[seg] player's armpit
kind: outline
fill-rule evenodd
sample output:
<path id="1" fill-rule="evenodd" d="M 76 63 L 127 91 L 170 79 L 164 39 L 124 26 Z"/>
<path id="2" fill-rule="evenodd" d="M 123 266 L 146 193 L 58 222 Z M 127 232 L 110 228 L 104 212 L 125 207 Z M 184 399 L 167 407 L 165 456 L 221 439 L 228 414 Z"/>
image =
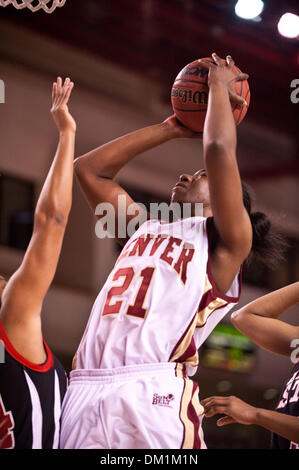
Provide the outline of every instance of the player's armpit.
<path id="1" fill-rule="evenodd" d="M 228 291 L 231 286 L 233 281 L 240 269 L 241 262 L 240 257 L 235 255 L 228 250 L 218 246 L 210 255 L 210 260 L 211 272 L 215 283 L 217 288 L 220 292 L 224 294 Z"/>
<path id="2" fill-rule="evenodd" d="M 219 244 L 234 256 L 240 259 L 239 265 L 245 260 L 251 251 L 252 241 L 252 225 L 248 214 L 243 203 L 243 196 L 241 182 L 236 160 L 235 152 L 230 152 L 223 146 L 218 144 L 216 145 L 210 145 L 206 151 L 206 164 L 208 177 L 211 205 L 213 216 L 213 222 L 219 238 Z"/>

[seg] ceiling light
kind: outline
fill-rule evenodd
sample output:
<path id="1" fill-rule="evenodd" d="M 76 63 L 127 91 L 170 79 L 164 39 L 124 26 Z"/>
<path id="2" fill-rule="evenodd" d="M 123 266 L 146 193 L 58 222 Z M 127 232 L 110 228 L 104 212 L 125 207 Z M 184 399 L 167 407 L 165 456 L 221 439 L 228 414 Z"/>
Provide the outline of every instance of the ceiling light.
<path id="1" fill-rule="evenodd" d="M 285 37 L 292 38 L 296 38 L 299 34 L 299 16 L 296 15 L 291 13 L 285 13 L 280 19 L 278 23 L 278 30 L 281 35 Z"/>
<path id="2" fill-rule="evenodd" d="M 244 19 L 246 19 L 250 20 L 255 18 L 259 16 L 263 10 L 264 6 L 264 2 L 261 0 L 238 0 L 237 4 L 235 6 L 235 11 L 236 15 Z"/>

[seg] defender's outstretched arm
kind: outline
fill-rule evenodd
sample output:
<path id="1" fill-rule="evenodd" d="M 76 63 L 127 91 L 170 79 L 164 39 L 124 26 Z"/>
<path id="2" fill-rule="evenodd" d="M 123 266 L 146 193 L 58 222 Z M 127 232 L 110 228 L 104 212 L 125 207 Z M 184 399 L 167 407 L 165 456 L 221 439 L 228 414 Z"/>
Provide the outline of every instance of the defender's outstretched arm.
<path id="1" fill-rule="evenodd" d="M 67 78 L 63 84 L 59 77 L 53 85 L 51 113 L 59 131 L 60 138 L 56 154 L 40 195 L 35 212 L 33 234 L 21 265 L 10 279 L 3 293 L 0 317 L 9 338 L 16 350 L 27 359 L 33 362 L 42 362 L 45 358 L 41 326 L 41 313 L 42 303 L 52 281 L 56 270 L 69 213 L 71 208 L 72 198 L 73 167 L 76 124 L 68 110 L 68 103 L 73 86 L 72 82 Z"/>

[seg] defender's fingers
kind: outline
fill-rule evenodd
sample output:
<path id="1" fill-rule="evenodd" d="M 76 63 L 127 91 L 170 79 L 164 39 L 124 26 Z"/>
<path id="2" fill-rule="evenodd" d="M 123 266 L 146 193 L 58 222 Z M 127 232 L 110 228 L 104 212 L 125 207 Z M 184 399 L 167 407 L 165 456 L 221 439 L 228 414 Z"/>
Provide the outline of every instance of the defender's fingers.
<path id="1" fill-rule="evenodd" d="M 54 104 L 54 99 L 55 101 L 56 95 L 57 84 L 55 81 L 52 86 L 52 104 Z"/>
<path id="2" fill-rule="evenodd" d="M 204 409 L 208 411 L 211 407 L 220 406 L 225 406 L 227 405 L 227 401 L 226 397 L 213 397 L 203 400 L 200 402 L 204 408 Z"/>
<path id="3" fill-rule="evenodd" d="M 70 86 L 70 80 L 71 79 L 67 78 L 64 83 L 61 89 L 61 92 L 58 98 L 57 105 L 57 106 L 61 106 L 65 104 L 66 100 L 66 95 L 67 97 L 68 90 Z"/>
<path id="4" fill-rule="evenodd" d="M 59 94 L 61 93 L 62 85 L 62 79 L 63 78 L 59 77 L 57 79 L 57 93 Z"/>
<path id="5" fill-rule="evenodd" d="M 71 81 L 68 85 L 62 101 L 62 104 L 65 105 L 68 103 L 72 90 L 74 86 L 74 83 L 72 82 Z"/>
<path id="6" fill-rule="evenodd" d="M 212 406 L 206 411 L 205 412 L 205 416 L 207 417 L 211 417 L 215 415 L 216 414 L 227 414 L 227 408 L 228 407 L 219 405 L 217 406 Z"/>
<path id="7" fill-rule="evenodd" d="M 62 80 L 61 77 L 58 77 L 56 82 L 55 85 L 55 94 L 53 102 L 54 107 L 55 106 L 57 106 L 60 99 L 61 93 Z"/>
<path id="8" fill-rule="evenodd" d="M 227 398 L 226 396 L 212 396 L 208 397 L 202 400 L 201 401 L 202 404 L 205 403 L 213 401 L 214 402 L 218 402 L 218 400 L 220 400 L 224 402 L 224 401 L 228 399 Z"/>
<path id="9" fill-rule="evenodd" d="M 217 420 L 217 426 L 219 426 L 219 427 L 234 423 L 236 423 L 236 420 L 233 418 L 229 416 L 224 416 L 226 417 L 223 417 Z"/>
<path id="10" fill-rule="evenodd" d="M 61 94 L 59 101 L 59 105 L 61 105 L 65 102 L 65 98 L 69 87 L 70 85 L 70 79 L 71 78 L 67 77 L 64 82 L 62 87 Z"/>

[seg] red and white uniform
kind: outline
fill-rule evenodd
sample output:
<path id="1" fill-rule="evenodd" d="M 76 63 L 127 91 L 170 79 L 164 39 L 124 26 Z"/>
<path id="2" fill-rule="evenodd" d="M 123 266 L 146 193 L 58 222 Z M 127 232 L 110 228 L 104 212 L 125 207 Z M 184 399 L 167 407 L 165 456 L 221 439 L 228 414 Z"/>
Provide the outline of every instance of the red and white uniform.
<path id="1" fill-rule="evenodd" d="M 70 385 L 64 404 L 61 443 L 62 447 L 94 447 L 92 442 L 81 437 L 74 429 L 82 424 L 82 417 L 88 404 L 88 399 L 79 414 L 75 409 L 80 387 L 99 381 L 101 394 L 89 398 L 96 407 L 96 400 L 103 404 L 102 415 L 97 418 L 111 430 L 117 426 L 108 420 L 109 410 L 104 411 L 106 400 L 102 401 L 106 391 L 114 382 L 116 391 L 109 390 L 110 409 L 114 400 L 114 404 L 126 423 L 131 402 L 134 410 L 131 426 L 145 426 L 144 417 L 140 420 L 138 414 L 141 408 L 145 409 L 149 422 L 155 405 L 160 406 L 160 424 L 156 421 L 155 427 L 167 427 L 171 422 L 163 415 L 173 409 L 172 427 L 171 431 L 172 439 L 164 441 L 152 437 L 155 433 L 148 432 L 142 443 L 133 439 L 131 433 L 124 430 L 123 442 L 119 436 L 109 441 L 110 433 L 106 431 L 108 440 L 94 445 L 99 447 L 142 448 L 192 448 L 204 447 L 199 424 L 202 408 L 199 403 L 197 384 L 189 379 L 187 375 L 194 375 L 198 365 L 198 349 L 216 325 L 240 299 L 240 275 L 236 276 L 229 291 L 224 295 L 217 290 L 210 272 L 208 230 L 212 220 L 201 217 L 194 217 L 167 224 L 156 220 L 146 221 L 128 241 L 94 304 L 86 329 L 77 352 L 76 370 L 71 373 Z M 123 394 L 119 382 L 130 383 L 130 394 Z M 123 410 L 116 407 L 120 395 L 125 403 Z M 167 387 L 171 375 L 175 380 L 171 390 Z M 169 396 L 174 398 L 166 405 Z M 154 379 L 155 387 L 150 386 Z"/>

